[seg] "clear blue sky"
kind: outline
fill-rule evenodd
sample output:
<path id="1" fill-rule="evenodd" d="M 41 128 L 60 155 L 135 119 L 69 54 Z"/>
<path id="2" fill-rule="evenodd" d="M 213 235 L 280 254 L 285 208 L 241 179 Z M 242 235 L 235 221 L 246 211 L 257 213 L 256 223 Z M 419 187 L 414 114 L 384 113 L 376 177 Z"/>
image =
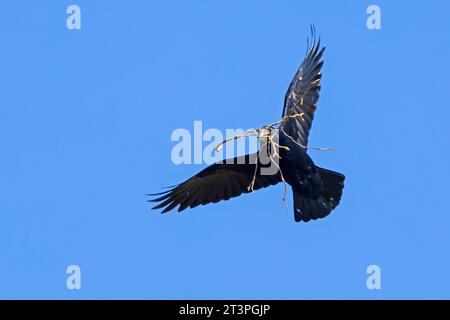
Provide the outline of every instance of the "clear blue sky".
<path id="1" fill-rule="evenodd" d="M 450 298 L 449 128 L 450 108 L 449 72 L 450 42 L 449 3 L 442 1 L 158 1 L 5 1 L 0 4 L 1 73 L 0 116 L 0 298 L 370 298 Z M 150 211 L 145 195 L 182 181 L 204 167 L 200 165 L 175 166 L 170 159 L 172 131 L 177 128 L 192 128 L 194 120 L 202 120 L 205 128 L 250 128 L 279 119 L 285 91 L 304 54 L 310 24 L 314 24 L 326 47 L 322 93 L 309 144 L 337 148 L 331 153 L 310 152 L 317 164 L 346 174 L 346 181 L 342 203 L 328 218 L 306 224 L 295 224 L 290 210 L 287 216 L 281 201 L 282 185 L 211 206 L 201 207 L 183 214 L 162 215 Z M 382 30 L 366 29 L 366 8 L 374 2 L 382 9 Z M 66 29 L 66 9 L 72 3 L 82 7 L 82 30 Z M 82 271 L 82 290 L 66 290 L 67 265 L 78 264 Z M 382 269 L 382 290 L 366 289 L 366 268 L 373 263 Z"/>

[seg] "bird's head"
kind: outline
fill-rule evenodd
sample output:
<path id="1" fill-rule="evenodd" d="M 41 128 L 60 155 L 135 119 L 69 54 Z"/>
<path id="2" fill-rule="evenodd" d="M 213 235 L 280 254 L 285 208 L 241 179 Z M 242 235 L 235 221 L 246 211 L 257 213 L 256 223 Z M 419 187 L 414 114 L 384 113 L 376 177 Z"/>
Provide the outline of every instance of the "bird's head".
<path id="1" fill-rule="evenodd" d="M 270 143 L 270 142 L 272 138 L 273 131 L 271 128 L 267 127 L 262 127 L 262 128 L 258 130 L 258 137 L 261 144 Z"/>

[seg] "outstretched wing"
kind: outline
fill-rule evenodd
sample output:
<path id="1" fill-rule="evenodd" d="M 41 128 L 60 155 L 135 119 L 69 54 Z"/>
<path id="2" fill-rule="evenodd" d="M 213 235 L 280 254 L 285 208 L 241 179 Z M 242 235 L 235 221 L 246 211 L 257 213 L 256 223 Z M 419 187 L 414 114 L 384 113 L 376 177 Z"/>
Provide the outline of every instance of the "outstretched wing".
<path id="1" fill-rule="evenodd" d="M 189 179 L 167 191 L 156 195 L 161 195 L 160 197 L 149 201 L 162 202 L 152 209 L 159 209 L 164 208 L 163 213 L 167 212 L 179 205 L 178 211 L 182 211 L 188 207 L 193 208 L 199 205 L 203 205 L 229 199 L 249 192 L 248 188 L 255 176 L 255 180 L 253 190 L 267 187 L 281 182 L 281 178 L 278 172 L 272 175 L 261 175 L 261 167 L 259 162 L 255 175 L 256 164 L 259 160 L 256 154 L 253 154 L 226 160 L 221 163 L 213 164 Z"/>
<path id="2" fill-rule="evenodd" d="M 312 28 L 312 40 L 307 52 L 306 56 L 300 67 L 294 77 L 285 96 L 283 113 L 283 117 L 303 113 L 304 120 L 298 117 L 289 119 L 282 124 L 282 129 L 302 145 L 307 146 L 309 133 L 312 123 L 317 102 L 319 97 L 321 75 L 321 68 L 323 64 L 322 56 L 325 48 L 320 46 L 320 39 L 316 42 L 314 31 Z"/>

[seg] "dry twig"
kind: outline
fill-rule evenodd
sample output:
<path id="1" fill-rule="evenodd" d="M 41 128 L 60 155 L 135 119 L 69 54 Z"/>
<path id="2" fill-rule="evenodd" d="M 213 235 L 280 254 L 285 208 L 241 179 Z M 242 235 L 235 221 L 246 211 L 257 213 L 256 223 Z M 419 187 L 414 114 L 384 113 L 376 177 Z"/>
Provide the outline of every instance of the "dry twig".
<path id="1" fill-rule="evenodd" d="M 304 122 L 304 113 L 300 113 L 298 114 L 290 115 L 286 116 L 281 119 L 266 126 L 253 130 L 251 130 L 243 134 L 232 137 L 224 140 L 215 147 L 216 152 L 220 151 L 225 143 L 239 139 L 252 136 L 258 137 L 260 141 L 264 141 L 261 146 L 261 149 L 270 142 L 270 146 L 275 146 L 273 154 L 269 151 L 269 159 L 277 168 L 284 186 L 284 195 L 282 199 L 287 211 L 288 207 L 286 200 L 288 188 L 281 169 L 277 161 L 275 161 L 275 157 L 281 160 L 281 157 L 277 151 L 277 148 L 291 151 L 287 146 L 283 146 L 274 141 L 274 137 L 277 133 L 277 130 L 281 130 L 292 142 L 305 149 L 313 149 L 321 151 L 326 151 L 335 150 L 332 148 L 311 147 L 305 146 L 297 141 L 291 136 L 287 134 L 282 126 L 275 128 L 276 126 L 280 125 L 290 119 L 295 118 L 300 118 Z M 258 159 L 256 159 L 255 168 L 252 180 L 247 189 L 249 192 L 253 192 L 254 186 L 255 185 L 258 168 Z"/>

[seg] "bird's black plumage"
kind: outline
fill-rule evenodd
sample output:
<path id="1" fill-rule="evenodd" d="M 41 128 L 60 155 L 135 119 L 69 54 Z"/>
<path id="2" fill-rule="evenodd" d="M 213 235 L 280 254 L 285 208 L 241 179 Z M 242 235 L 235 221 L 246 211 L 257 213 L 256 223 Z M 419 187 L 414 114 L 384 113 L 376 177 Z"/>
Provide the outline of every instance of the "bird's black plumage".
<path id="1" fill-rule="evenodd" d="M 312 219 L 315 220 L 327 216 L 339 203 L 341 199 L 345 176 L 336 172 L 321 168 L 315 165 L 313 161 L 306 152 L 306 150 L 294 140 L 281 131 L 279 135 L 279 145 L 288 146 L 289 150 L 280 149 L 280 168 L 287 183 L 292 187 L 294 203 L 294 217 L 297 222 L 302 221 L 308 222 Z M 293 121 L 296 119 L 292 119 L 288 121 Z"/>
<path id="2" fill-rule="evenodd" d="M 321 59 L 325 48 L 320 46 L 320 40 L 316 43 L 315 38 L 303 62 L 294 77 L 285 96 L 283 112 L 283 116 L 285 116 L 303 113 L 303 120 L 300 118 L 291 119 L 294 121 L 288 121 L 283 124 L 283 130 L 304 146 L 307 146 L 309 133 L 313 120 L 317 102 L 319 100 L 320 82 L 322 76 L 321 71 L 323 63 Z"/>
<path id="3" fill-rule="evenodd" d="M 293 191 L 294 213 L 295 221 L 308 221 L 325 217 L 339 204 L 344 184 L 344 175 L 316 166 L 307 153 L 308 137 L 319 97 L 320 83 L 322 75 L 321 70 L 323 63 L 322 57 L 325 49 L 315 38 L 314 30 L 312 30 L 312 40 L 304 60 L 295 75 L 286 93 L 284 102 L 283 117 L 303 114 L 303 119 L 299 117 L 292 117 L 281 123 L 278 129 L 279 145 L 287 147 L 279 149 L 279 170 L 268 175 L 262 174 L 261 170 L 271 164 L 266 161 L 261 161 L 261 151 L 257 154 L 248 155 L 226 160 L 220 163 L 213 164 L 189 179 L 167 191 L 153 195 L 158 197 L 149 201 L 160 203 L 152 209 L 163 209 L 162 214 L 178 207 L 178 212 L 185 209 L 229 199 L 250 192 L 249 185 L 254 183 L 252 190 L 264 188 L 278 183 L 284 180 L 291 186 Z M 271 142 L 267 142 L 266 147 L 272 149 Z"/>
<path id="4" fill-rule="evenodd" d="M 188 208 L 193 208 L 199 205 L 203 205 L 229 199 L 249 192 L 248 188 L 253 178 L 256 169 L 256 176 L 254 190 L 264 188 L 279 183 L 281 180 L 279 173 L 272 175 L 261 175 L 261 170 L 263 167 L 260 162 L 257 169 L 255 164 L 261 159 L 256 154 L 253 154 L 226 160 L 220 163 L 213 164 L 189 179 L 182 183 L 165 192 L 158 194 L 159 197 L 150 201 L 161 203 L 152 209 L 159 209 L 164 208 L 163 213 L 167 212 L 179 205 L 178 212 Z"/>

